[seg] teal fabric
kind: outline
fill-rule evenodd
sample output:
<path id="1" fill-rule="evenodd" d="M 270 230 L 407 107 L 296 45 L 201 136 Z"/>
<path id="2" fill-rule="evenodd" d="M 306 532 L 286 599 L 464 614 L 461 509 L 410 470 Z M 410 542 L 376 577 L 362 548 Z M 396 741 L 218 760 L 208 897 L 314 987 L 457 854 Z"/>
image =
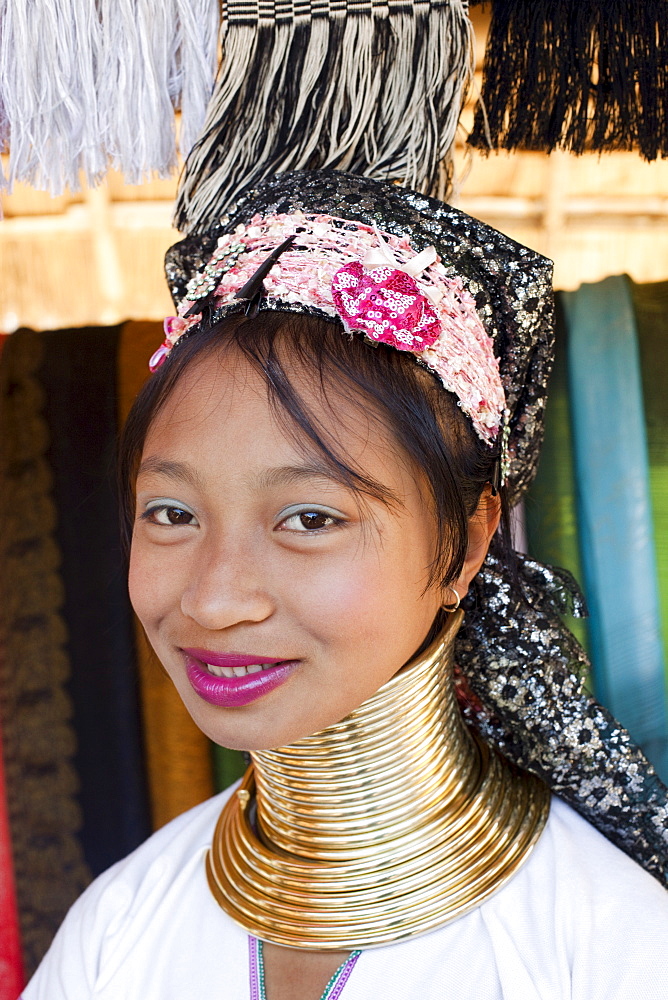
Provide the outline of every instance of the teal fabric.
<path id="1" fill-rule="evenodd" d="M 668 669 L 668 289 L 668 282 L 641 284 L 631 284 L 639 342 L 650 469 L 650 484 L 654 525 L 655 554 L 657 565 L 665 665 Z"/>
<path id="2" fill-rule="evenodd" d="M 665 780 L 668 776 L 667 724 L 663 655 L 641 373 L 635 320 L 628 279 L 624 275 L 581 286 L 578 291 L 562 295 L 568 330 L 568 364 L 577 487 L 579 530 L 585 588 L 591 614 L 589 625 L 590 647 L 597 696 L 632 734 Z"/>
<path id="3" fill-rule="evenodd" d="M 550 382 L 545 418 L 545 434 L 537 475 L 525 498 L 525 508 L 528 548 L 529 555 L 544 563 L 569 570 L 581 586 L 583 580 L 579 548 L 574 461 L 568 390 L 567 351 L 567 332 L 561 306 L 561 293 L 557 293 L 556 300 L 557 323 L 554 367 Z M 587 619 L 564 617 L 565 623 L 582 645 L 588 650 Z"/>

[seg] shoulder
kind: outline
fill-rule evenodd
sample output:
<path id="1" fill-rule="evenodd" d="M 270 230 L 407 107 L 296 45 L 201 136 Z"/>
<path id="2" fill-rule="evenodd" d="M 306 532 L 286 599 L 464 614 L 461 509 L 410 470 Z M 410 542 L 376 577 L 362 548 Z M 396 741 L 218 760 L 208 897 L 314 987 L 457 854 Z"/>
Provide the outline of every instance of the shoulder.
<path id="1" fill-rule="evenodd" d="M 653 921 L 664 930 L 668 930 L 668 893 L 657 880 L 609 841 L 573 809 L 558 798 L 553 797 L 549 818 L 545 830 L 528 861 L 504 891 L 510 895 L 520 892 L 551 901 L 554 911 L 565 919 L 571 913 L 581 918 L 587 913 L 587 919 L 602 929 L 607 921 L 616 928 L 642 918 L 643 926 Z"/>
<path id="2" fill-rule="evenodd" d="M 157 831 L 132 853 L 114 865 L 93 882 L 80 899 L 79 904 L 93 900 L 98 904 L 101 897 L 110 893 L 130 899 L 152 890 L 153 884 L 165 882 L 171 874 L 186 870 L 192 862 L 199 863 L 204 853 L 210 846 L 215 825 L 224 803 L 235 790 L 233 786 L 176 818 Z"/>
<path id="3" fill-rule="evenodd" d="M 587 894 L 599 909 L 607 897 L 624 898 L 628 893 L 639 900 L 654 900 L 658 914 L 668 915 L 668 894 L 658 881 L 619 849 L 573 809 L 560 799 L 553 797 L 550 815 L 545 832 L 536 849 L 538 863 L 544 870 L 543 874 L 551 874 L 555 889 L 577 883 L 580 898 Z"/>
<path id="4" fill-rule="evenodd" d="M 457 996 L 520 1000 L 665 1000 L 668 996 L 668 959 L 664 942 L 668 939 L 668 894 L 659 883 L 616 848 L 567 805 L 554 797 L 546 828 L 526 862 L 492 898 L 431 933 L 363 953 L 350 980 L 350 999 L 373 996 L 377 982 L 388 982 L 391 997 L 442 1000 L 445 982 L 456 984 Z"/>
<path id="5" fill-rule="evenodd" d="M 197 915 L 210 903 L 204 872 L 203 858 L 211 842 L 215 825 L 224 803 L 237 787 L 233 787 L 183 814 L 158 831 L 132 853 L 97 878 L 71 908 L 41 965 L 25 992 L 25 1000 L 91 997 L 101 975 L 112 980 L 140 974 L 143 949 L 153 950 L 173 925 L 183 921 L 196 926 Z M 62 982 L 62 993 L 55 987 Z"/>
<path id="6" fill-rule="evenodd" d="M 567 984 L 573 998 L 621 998 L 640 995 L 647 1000 L 668 996 L 668 956 L 664 945 L 668 937 L 668 893 L 660 883 L 610 842 L 562 800 L 553 797 L 550 816 L 544 832 L 526 864 L 498 895 L 481 908 L 491 936 L 504 940 L 536 968 L 552 969 L 552 977 Z"/>

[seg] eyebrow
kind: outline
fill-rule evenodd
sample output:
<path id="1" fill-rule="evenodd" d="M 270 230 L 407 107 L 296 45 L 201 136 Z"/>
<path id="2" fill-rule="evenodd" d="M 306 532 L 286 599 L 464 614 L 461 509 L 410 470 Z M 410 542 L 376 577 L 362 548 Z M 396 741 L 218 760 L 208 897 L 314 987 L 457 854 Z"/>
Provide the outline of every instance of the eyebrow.
<path id="1" fill-rule="evenodd" d="M 302 465 L 276 467 L 265 470 L 252 478 L 251 484 L 260 489 L 268 489 L 310 481 L 319 481 L 326 484 L 334 483 L 358 493 L 342 476 L 337 476 L 327 464 L 306 463 Z M 203 488 L 203 483 L 196 469 L 187 463 L 166 460 L 150 456 L 141 463 L 137 475 L 161 475 L 198 489 Z M 382 502 L 404 506 L 393 490 L 381 487 L 386 496 L 375 495 Z"/>
<path id="2" fill-rule="evenodd" d="M 333 475 L 331 470 L 323 464 L 312 463 L 301 465 L 276 467 L 265 470 L 252 478 L 252 485 L 264 489 L 288 485 L 314 479 L 323 481 L 342 483 L 342 479 Z M 155 457 L 149 457 L 142 462 L 137 475 L 152 474 L 165 476 L 195 487 L 202 487 L 202 481 L 196 469 L 187 463 L 166 460 Z"/>
<path id="3" fill-rule="evenodd" d="M 253 484 L 262 489 L 269 489 L 282 486 L 297 484 L 306 481 L 318 480 L 341 485 L 346 485 L 341 478 L 335 476 L 327 466 L 315 463 L 301 465 L 276 467 L 268 469 L 253 477 Z"/>
<path id="4" fill-rule="evenodd" d="M 368 480 L 369 489 L 357 488 L 342 474 L 338 476 L 333 468 L 324 463 L 306 463 L 302 465 L 277 467 L 266 470 L 253 479 L 253 484 L 262 489 L 266 489 L 305 482 L 319 482 L 327 485 L 336 484 L 350 491 L 359 498 L 365 495 L 379 501 L 387 506 L 404 506 L 403 502 L 395 492 L 382 484 L 372 479 Z"/>
<path id="5" fill-rule="evenodd" d="M 175 480 L 195 488 L 200 488 L 202 483 L 198 473 L 194 468 L 186 463 L 165 460 L 155 457 L 150 457 L 141 462 L 137 475 L 161 475 Z"/>

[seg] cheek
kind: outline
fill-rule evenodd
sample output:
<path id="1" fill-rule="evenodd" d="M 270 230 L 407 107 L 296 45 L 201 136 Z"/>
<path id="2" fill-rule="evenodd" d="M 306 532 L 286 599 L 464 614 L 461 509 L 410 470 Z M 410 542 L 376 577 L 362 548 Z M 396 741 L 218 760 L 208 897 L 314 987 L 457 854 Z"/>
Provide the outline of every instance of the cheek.
<path id="1" fill-rule="evenodd" d="M 305 623 L 311 622 L 311 628 L 322 636 L 337 641 L 344 639 L 355 641 L 366 633 L 375 620 L 381 603 L 378 588 L 378 574 L 369 572 L 367 567 L 353 561 L 321 570 L 312 575 L 306 587 L 301 590 L 302 597 L 298 597 L 295 603 Z"/>
<path id="2" fill-rule="evenodd" d="M 133 541 L 130 557 L 128 579 L 128 587 L 131 604 L 137 616 L 142 623 L 146 627 L 149 612 L 155 597 L 148 586 L 148 576 L 146 570 L 145 562 L 142 558 L 135 543 Z"/>
<path id="3" fill-rule="evenodd" d="M 157 553 L 139 543 L 133 542 L 130 557 L 128 583 L 131 603 L 137 615 L 148 634 L 165 615 L 176 598 L 178 591 L 178 566 L 166 571 L 164 563 L 164 554 Z"/>
<path id="4" fill-rule="evenodd" d="M 424 568 L 427 556 L 413 538 L 409 541 L 400 538 L 368 539 L 349 551 L 346 558 L 311 565 L 298 584 L 293 574 L 284 574 L 283 579 L 291 583 L 284 590 L 284 598 L 304 625 L 319 637 L 340 647 L 343 643 L 365 647 L 391 644 L 395 641 L 417 646 L 430 626 L 440 603 L 439 597 L 425 590 L 428 575 Z"/>

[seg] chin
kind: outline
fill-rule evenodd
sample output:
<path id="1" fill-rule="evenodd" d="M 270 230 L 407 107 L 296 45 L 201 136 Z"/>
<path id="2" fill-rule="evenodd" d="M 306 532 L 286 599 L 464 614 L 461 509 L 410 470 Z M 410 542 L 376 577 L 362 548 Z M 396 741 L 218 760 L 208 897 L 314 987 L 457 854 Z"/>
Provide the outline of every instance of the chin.
<path id="1" fill-rule="evenodd" d="M 213 742 L 228 749 L 251 753 L 274 750 L 292 745 L 308 737 L 321 732 L 341 719 L 328 719 L 321 724 L 273 726 L 269 728 L 262 727 L 251 724 L 241 724 L 238 730 L 230 727 L 223 733 L 220 728 L 210 730 L 200 727 Z"/>
<path id="2" fill-rule="evenodd" d="M 195 718 L 196 724 L 212 742 L 227 749 L 251 753 L 272 750 L 287 746 L 311 734 L 317 730 L 305 731 L 301 728 L 288 727 L 279 729 L 272 727 L 270 731 L 264 728 L 242 723 L 237 727 L 226 727 L 224 733 L 219 726 L 204 726 Z"/>

